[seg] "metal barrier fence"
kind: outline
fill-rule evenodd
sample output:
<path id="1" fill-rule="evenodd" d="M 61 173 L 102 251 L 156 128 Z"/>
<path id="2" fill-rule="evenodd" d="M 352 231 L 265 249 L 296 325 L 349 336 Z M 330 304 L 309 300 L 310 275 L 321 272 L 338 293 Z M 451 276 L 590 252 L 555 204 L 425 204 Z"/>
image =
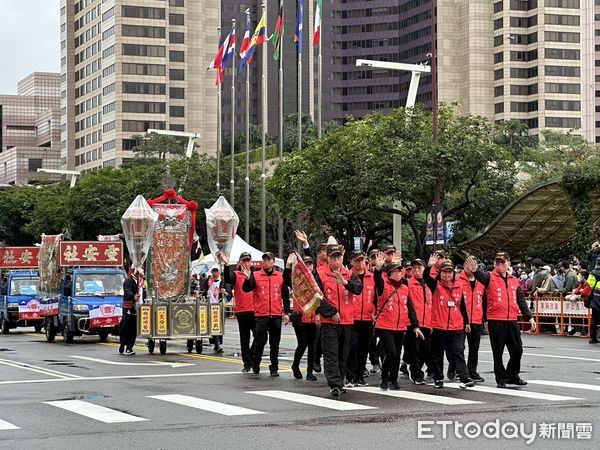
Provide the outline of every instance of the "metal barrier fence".
<path id="1" fill-rule="evenodd" d="M 569 326 L 579 328 L 586 331 L 580 337 L 585 337 L 589 334 L 589 330 L 591 322 L 591 310 L 585 307 L 582 300 L 568 300 L 563 297 L 542 297 L 538 298 L 530 298 L 526 300 L 536 322 L 536 330 L 533 334 L 543 334 L 542 326 L 549 327 L 554 326 L 556 332 L 550 334 L 558 336 L 567 336 L 567 330 Z M 528 321 L 523 320 L 520 314 L 518 321 L 526 332 L 528 328 Z"/>

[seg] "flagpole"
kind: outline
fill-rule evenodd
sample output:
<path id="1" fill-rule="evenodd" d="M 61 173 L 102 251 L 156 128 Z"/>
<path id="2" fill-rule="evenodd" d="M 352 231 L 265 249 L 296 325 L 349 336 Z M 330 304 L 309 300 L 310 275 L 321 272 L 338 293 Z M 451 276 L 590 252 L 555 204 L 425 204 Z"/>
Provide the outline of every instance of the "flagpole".
<path id="1" fill-rule="evenodd" d="M 221 119 L 221 94 L 220 71 L 219 73 L 220 68 L 217 68 L 217 79 L 220 81 L 216 84 L 218 85 L 217 96 L 217 143 L 216 156 L 217 160 L 216 179 L 216 184 L 217 196 L 220 191 L 220 163 L 221 141 L 221 130 L 222 126 Z M 218 33 L 218 48 L 220 48 L 221 42 L 221 26 L 217 27 Z"/>
<path id="2" fill-rule="evenodd" d="M 315 121 L 314 89 L 314 51 L 310 45 L 310 41 L 309 43 L 309 47 L 311 50 L 308 55 L 308 71 L 309 75 L 308 80 L 309 81 L 308 86 L 308 113 L 310 114 L 311 120 L 314 125 Z M 308 24 L 309 30 L 308 29 L 309 42 L 312 38 L 314 31 L 314 5 L 313 0 L 309 0 L 308 5 Z"/>
<path id="3" fill-rule="evenodd" d="M 230 156 L 231 168 L 230 191 L 230 204 L 233 209 L 235 202 L 235 160 L 234 162 L 235 154 L 235 74 L 236 70 L 235 59 L 235 45 L 232 57 L 232 67 L 231 90 L 231 147 Z M 236 19 L 232 19 L 232 36 L 235 36 Z"/>
<path id="4" fill-rule="evenodd" d="M 298 47 L 298 74 L 297 78 L 298 82 L 297 84 L 298 94 L 297 129 L 297 133 L 298 149 L 301 150 L 302 148 L 302 50 L 302 42 L 297 43 Z M 300 38 L 300 31 L 298 31 L 299 35 L 298 37 Z M 300 7 L 300 3 L 298 3 L 298 8 Z"/>
<path id="5" fill-rule="evenodd" d="M 322 133 L 322 73 L 322 37 L 324 29 L 323 24 L 324 13 L 320 10 L 321 17 L 319 37 L 318 60 L 318 99 L 317 122 L 318 122 L 317 129 L 317 135 L 318 139 L 321 139 Z"/>
<path id="6" fill-rule="evenodd" d="M 266 158 L 266 137 L 267 115 L 267 99 L 266 95 L 267 83 L 267 48 L 263 46 L 262 71 L 262 139 L 262 161 L 261 166 L 262 170 L 261 177 L 261 251 L 266 251 L 266 176 L 265 172 Z M 266 16 L 267 0 L 262 0 L 262 13 L 265 18 L 265 38 L 267 35 L 267 20 Z"/>
<path id="7" fill-rule="evenodd" d="M 283 25 L 279 41 L 279 160 L 282 161 L 283 157 L 283 116 L 284 118 L 283 111 L 284 107 L 283 96 L 284 83 L 283 76 L 284 76 L 283 69 Z M 283 218 L 280 216 L 278 220 L 278 256 L 283 259 Z M 282 14 L 282 20 L 284 19 L 283 10 L 284 1 L 280 0 L 280 7 Z"/>
<path id="8" fill-rule="evenodd" d="M 246 143 L 246 158 L 245 191 L 245 240 L 248 244 L 250 240 L 250 168 L 249 159 L 250 145 L 250 73 L 249 68 L 246 68 Z M 246 23 L 250 24 L 250 9 L 246 9 Z"/>

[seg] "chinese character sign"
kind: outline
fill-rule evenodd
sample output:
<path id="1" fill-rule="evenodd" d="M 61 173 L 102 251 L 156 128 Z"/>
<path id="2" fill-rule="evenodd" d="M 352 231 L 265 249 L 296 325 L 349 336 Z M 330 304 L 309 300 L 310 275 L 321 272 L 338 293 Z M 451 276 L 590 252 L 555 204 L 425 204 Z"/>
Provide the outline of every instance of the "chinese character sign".
<path id="1" fill-rule="evenodd" d="M 122 242 L 77 241 L 61 241 L 59 245 L 59 258 L 60 266 L 83 266 L 108 267 L 123 266 L 123 246 Z"/>
<path id="2" fill-rule="evenodd" d="M 21 268 L 38 269 L 38 259 L 40 248 L 38 247 L 5 247 L 0 249 L 0 269 L 16 269 Z"/>

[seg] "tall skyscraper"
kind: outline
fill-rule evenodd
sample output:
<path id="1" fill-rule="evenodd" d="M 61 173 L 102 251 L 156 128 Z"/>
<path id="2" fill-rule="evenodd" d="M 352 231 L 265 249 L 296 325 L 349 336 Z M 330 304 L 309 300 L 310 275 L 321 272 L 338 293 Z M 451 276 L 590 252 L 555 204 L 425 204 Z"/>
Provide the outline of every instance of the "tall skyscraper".
<path id="1" fill-rule="evenodd" d="M 214 24 L 220 21 L 220 1 L 211 0 L 61 0 L 61 164 L 63 168 L 87 171 L 109 166 L 118 166 L 132 157 L 131 148 L 135 145 L 132 136 L 146 133 L 149 128 L 198 133 L 201 152 L 214 154 L 216 150 L 216 137 L 217 113 L 214 87 L 215 73 L 205 71 L 216 52 L 217 37 L 213 30 Z"/>
<path id="2" fill-rule="evenodd" d="M 582 134 L 590 142 L 600 143 L 600 0 L 588 0 L 582 7 L 581 13 L 582 23 L 582 76 L 581 80 L 582 90 Z"/>
<path id="3" fill-rule="evenodd" d="M 0 95 L 0 184 L 25 185 L 42 176 L 36 170 L 40 168 L 51 169 L 59 169 L 60 165 L 60 81 L 59 74 L 35 72 L 19 82 L 17 86 L 17 95 Z M 42 175 L 47 179 L 57 179 L 57 175 Z"/>

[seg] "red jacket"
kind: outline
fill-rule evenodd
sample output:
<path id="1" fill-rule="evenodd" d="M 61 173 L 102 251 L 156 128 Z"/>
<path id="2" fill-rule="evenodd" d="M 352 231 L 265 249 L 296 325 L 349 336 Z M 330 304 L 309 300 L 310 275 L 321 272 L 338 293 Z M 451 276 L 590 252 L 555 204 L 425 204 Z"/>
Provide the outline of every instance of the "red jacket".
<path id="1" fill-rule="evenodd" d="M 397 289 L 389 282 L 387 278 L 384 278 L 384 288 L 382 294 L 378 296 L 375 328 L 380 330 L 401 331 L 406 331 L 408 327 L 412 324 L 417 327 L 418 323 L 414 309 L 410 301 L 409 288 L 403 284 Z"/>
<path id="2" fill-rule="evenodd" d="M 354 307 L 354 321 L 367 321 L 371 322 L 374 310 L 374 302 L 376 294 L 374 278 L 373 272 L 365 271 L 362 281 L 363 287 L 361 294 L 357 295 L 352 294 Z"/>
<path id="3" fill-rule="evenodd" d="M 319 282 L 326 301 L 337 310 L 340 316 L 340 325 L 350 325 L 354 323 L 354 306 L 352 300 L 352 294 L 359 295 L 362 289 L 362 285 L 358 280 L 358 287 L 354 292 L 350 292 L 347 288 L 354 288 L 354 283 L 347 286 L 338 283 L 328 264 L 317 268 L 318 281 Z M 351 271 L 343 267 L 339 270 L 344 279 L 349 282 L 352 280 L 353 274 Z M 335 324 L 331 317 L 321 317 L 321 324 Z"/>
<path id="4" fill-rule="evenodd" d="M 432 317 L 432 328 L 435 329 L 449 331 L 460 331 L 464 330 L 465 322 L 462 314 L 460 310 L 460 306 L 462 301 L 462 291 L 460 287 L 455 284 L 452 288 L 445 287 L 439 281 L 433 294 Z"/>
<path id="5" fill-rule="evenodd" d="M 475 288 L 472 289 L 470 280 L 466 276 L 465 272 L 461 272 L 457 277 L 455 282 L 462 290 L 463 296 L 469 319 L 469 323 L 482 325 L 483 321 L 483 299 L 485 292 L 485 288 L 483 284 L 478 281 L 475 281 Z"/>
<path id="6" fill-rule="evenodd" d="M 286 313 L 289 311 L 289 296 L 288 289 L 284 282 L 282 273 L 274 270 L 270 275 L 263 269 L 253 272 L 252 277 L 244 281 L 243 288 L 244 292 L 253 292 L 253 299 L 255 316 L 260 317 L 281 316 L 284 309 Z"/>
<path id="7" fill-rule="evenodd" d="M 245 276 L 243 272 L 239 271 L 235 271 L 234 299 L 234 313 L 250 312 L 254 312 L 254 297 L 252 292 L 245 292 L 242 287 L 245 280 Z"/>
<path id="8" fill-rule="evenodd" d="M 432 315 L 432 292 L 422 279 L 421 282 L 413 277 L 408 279 L 408 286 L 413 305 L 421 328 L 431 329 L 432 327 L 431 323 Z"/>
<path id="9" fill-rule="evenodd" d="M 517 292 L 519 285 L 517 278 L 507 273 L 507 277 L 503 278 L 496 270 L 489 272 L 490 277 L 490 281 L 485 291 L 487 298 L 487 320 L 512 321 L 516 321 L 520 310 L 517 300 Z"/>

